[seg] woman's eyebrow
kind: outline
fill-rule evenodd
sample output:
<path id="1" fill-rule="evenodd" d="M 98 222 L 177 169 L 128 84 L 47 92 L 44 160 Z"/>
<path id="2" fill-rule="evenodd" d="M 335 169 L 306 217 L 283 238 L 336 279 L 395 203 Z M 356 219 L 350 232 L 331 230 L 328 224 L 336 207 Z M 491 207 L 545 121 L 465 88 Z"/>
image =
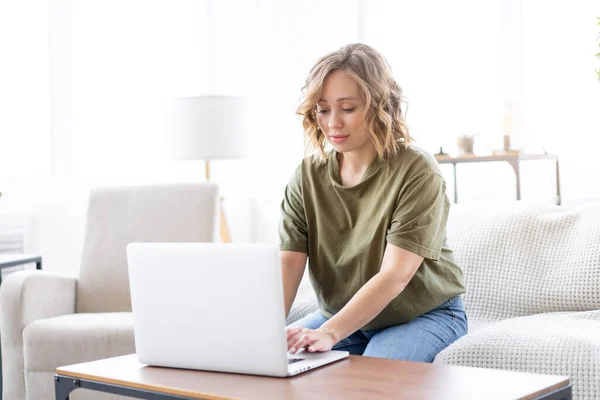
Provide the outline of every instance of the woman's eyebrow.
<path id="1" fill-rule="evenodd" d="M 345 97 L 341 97 L 336 100 L 336 102 L 339 102 L 351 100 L 359 100 L 355 97 L 351 96 L 347 96 Z M 324 99 L 319 99 L 318 102 L 322 102 L 326 103 L 328 102 Z"/>

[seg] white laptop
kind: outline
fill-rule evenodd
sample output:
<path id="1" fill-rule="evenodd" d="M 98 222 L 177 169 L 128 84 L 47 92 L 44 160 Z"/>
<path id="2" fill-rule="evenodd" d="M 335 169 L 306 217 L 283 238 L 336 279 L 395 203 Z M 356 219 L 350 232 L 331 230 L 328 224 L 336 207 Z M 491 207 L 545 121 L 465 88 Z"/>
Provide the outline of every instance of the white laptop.
<path id="1" fill-rule="evenodd" d="M 273 376 L 292 376 L 347 357 L 349 352 L 337 351 L 310 353 L 304 350 L 291 356 L 287 351 L 285 327 L 283 291 L 278 247 L 274 245 L 205 243 L 132 243 L 127 248 L 128 263 L 136 350 L 139 362 L 147 365 Z"/>

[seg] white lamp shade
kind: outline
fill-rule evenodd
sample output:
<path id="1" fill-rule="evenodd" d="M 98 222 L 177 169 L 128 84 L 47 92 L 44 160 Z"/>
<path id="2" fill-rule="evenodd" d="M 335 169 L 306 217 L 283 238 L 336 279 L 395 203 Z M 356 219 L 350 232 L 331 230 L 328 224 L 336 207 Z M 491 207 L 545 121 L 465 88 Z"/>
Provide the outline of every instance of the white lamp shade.
<path id="1" fill-rule="evenodd" d="M 173 112 L 174 158 L 180 160 L 204 160 L 238 158 L 244 158 L 247 154 L 247 101 L 243 97 L 221 96 L 197 96 L 195 97 L 181 97 L 173 99 Z"/>

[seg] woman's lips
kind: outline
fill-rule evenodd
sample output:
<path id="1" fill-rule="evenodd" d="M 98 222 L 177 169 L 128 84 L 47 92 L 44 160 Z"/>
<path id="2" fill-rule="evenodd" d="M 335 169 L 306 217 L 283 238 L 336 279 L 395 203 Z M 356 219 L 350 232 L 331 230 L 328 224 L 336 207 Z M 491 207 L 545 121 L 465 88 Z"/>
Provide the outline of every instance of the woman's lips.
<path id="1" fill-rule="evenodd" d="M 350 136 L 348 135 L 337 135 L 333 136 L 330 136 L 330 138 L 334 143 L 338 144 L 343 142 Z"/>

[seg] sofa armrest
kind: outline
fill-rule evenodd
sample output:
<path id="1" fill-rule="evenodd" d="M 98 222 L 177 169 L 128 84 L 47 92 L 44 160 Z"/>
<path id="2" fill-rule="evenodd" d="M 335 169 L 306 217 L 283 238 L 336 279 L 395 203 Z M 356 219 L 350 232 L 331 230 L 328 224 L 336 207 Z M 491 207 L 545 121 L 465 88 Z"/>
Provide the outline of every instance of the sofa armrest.
<path id="1" fill-rule="evenodd" d="M 77 282 L 76 278 L 45 271 L 29 270 L 12 273 L 3 281 L 0 287 L 0 338 L 2 357 L 3 385 L 3 398 L 18 399 L 25 399 L 25 393 L 23 371 L 24 364 L 23 353 L 23 341 L 22 332 L 25 326 L 35 320 L 75 313 L 76 288 Z"/>

